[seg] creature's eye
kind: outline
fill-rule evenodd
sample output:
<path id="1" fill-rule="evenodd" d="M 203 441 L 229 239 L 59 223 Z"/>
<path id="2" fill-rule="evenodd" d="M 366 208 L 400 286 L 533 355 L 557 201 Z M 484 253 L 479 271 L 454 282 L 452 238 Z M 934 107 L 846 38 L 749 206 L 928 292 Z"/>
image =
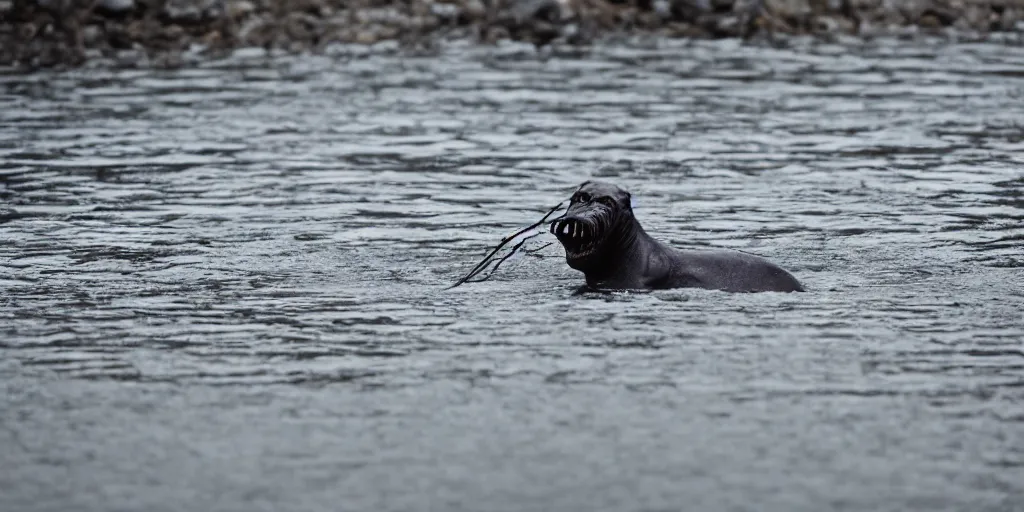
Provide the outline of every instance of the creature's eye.
<path id="1" fill-rule="evenodd" d="M 581 202 L 586 203 L 591 201 L 591 196 L 584 192 L 577 192 L 571 199 L 572 202 Z"/>

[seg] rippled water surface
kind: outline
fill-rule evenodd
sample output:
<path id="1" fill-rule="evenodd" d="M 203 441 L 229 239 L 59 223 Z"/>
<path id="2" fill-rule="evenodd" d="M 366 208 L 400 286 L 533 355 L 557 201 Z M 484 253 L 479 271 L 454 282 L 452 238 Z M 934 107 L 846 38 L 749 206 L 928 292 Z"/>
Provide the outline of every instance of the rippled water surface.
<path id="1" fill-rule="evenodd" d="M 265 58 L 251 53 L 181 71 L 91 70 L 0 77 L 0 509 L 7 511 L 351 510 L 355 511 L 1024 510 L 1024 60 L 1019 46 L 877 42 L 845 46 L 797 42 L 780 49 L 727 41 L 598 47 L 589 52 L 539 58 L 530 47 L 450 47 L 431 57 L 343 50 L 324 57 Z M 634 193 L 639 218 L 653 235 L 678 247 L 721 246 L 761 254 L 791 270 L 810 290 L 803 294 L 733 294 L 698 290 L 575 295 L 582 276 L 566 266 L 555 245 L 500 272 L 493 280 L 445 291 L 501 237 L 533 221 L 587 178 L 614 180 Z"/>

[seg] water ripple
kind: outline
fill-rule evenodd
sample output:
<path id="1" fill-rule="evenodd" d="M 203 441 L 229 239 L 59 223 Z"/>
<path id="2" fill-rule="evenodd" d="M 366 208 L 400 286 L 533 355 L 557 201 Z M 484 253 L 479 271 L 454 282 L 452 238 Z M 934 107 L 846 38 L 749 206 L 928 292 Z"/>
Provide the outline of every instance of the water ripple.
<path id="1" fill-rule="evenodd" d="M 163 509 L 111 483 L 147 479 L 156 499 L 188 495 L 195 508 L 237 509 L 264 490 L 271 505 L 332 509 L 342 491 L 354 510 L 403 509 L 404 496 L 435 496 L 445 510 L 474 510 L 483 502 L 585 510 L 676 507 L 688 488 L 699 496 L 735 496 L 768 509 L 921 508 L 1009 510 L 1024 490 L 1011 473 L 1024 464 L 1024 417 L 1015 413 L 1024 399 L 1024 294 L 1021 290 L 1024 82 L 1017 50 L 989 44 L 934 46 L 884 40 L 836 45 L 797 40 L 773 49 L 726 41 L 595 47 L 585 56 L 558 53 L 539 60 L 522 47 L 450 48 L 427 58 L 375 53 L 283 59 L 245 54 L 187 71 L 88 70 L 0 76 L 0 374 L 3 385 L 0 463 L 20 469 L 0 480 L 14 495 L 0 499 L 0 508 L 26 510 L 57 502 L 78 509 Z M 574 295 L 581 276 L 566 267 L 555 246 L 519 261 L 491 281 L 443 291 L 501 237 L 529 223 L 592 176 L 613 180 L 633 190 L 637 214 L 650 233 L 679 247 L 725 247 L 762 254 L 793 270 L 811 291 L 805 295 L 733 295 L 698 290 Z M 402 493 L 382 482 L 405 481 Z"/>

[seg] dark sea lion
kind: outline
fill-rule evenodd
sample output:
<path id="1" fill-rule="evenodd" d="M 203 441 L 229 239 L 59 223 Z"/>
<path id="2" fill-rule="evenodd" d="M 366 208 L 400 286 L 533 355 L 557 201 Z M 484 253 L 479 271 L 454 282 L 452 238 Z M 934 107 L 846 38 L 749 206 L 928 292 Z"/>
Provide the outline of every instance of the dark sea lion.
<path id="1" fill-rule="evenodd" d="M 791 274 L 765 259 L 741 252 L 725 250 L 675 250 L 651 238 L 634 217 L 628 192 L 612 184 L 590 181 L 583 183 L 573 195 L 565 215 L 551 222 L 550 229 L 565 249 L 569 267 L 584 272 L 588 287 L 607 289 L 658 289 L 692 287 L 736 292 L 803 291 L 803 287 Z"/>

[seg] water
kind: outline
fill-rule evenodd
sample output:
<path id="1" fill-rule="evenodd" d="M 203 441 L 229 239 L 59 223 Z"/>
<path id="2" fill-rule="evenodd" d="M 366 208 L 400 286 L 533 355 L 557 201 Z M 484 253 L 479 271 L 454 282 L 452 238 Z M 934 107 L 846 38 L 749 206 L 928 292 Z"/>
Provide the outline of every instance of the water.
<path id="1" fill-rule="evenodd" d="M 734 41 L 617 45 L 539 59 L 528 46 L 452 47 L 430 57 L 344 50 L 323 57 L 265 58 L 250 52 L 182 71 L 94 70 L 0 76 L 0 236 L 0 509 L 7 511 L 212 510 L 660 511 L 665 510 L 1024 510 L 1024 165 L 1024 66 L 1018 46 L 892 41 L 834 45 L 795 40 L 787 47 L 744 46 Z M 810 290 L 803 294 L 730 294 L 701 290 L 573 295 L 582 279 L 552 246 L 483 282 L 444 291 L 503 236 L 533 221 L 585 180 L 598 176 L 633 191 L 639 219 L 654 236 L 678 247 L 725 246 L 763 255 L 792 271 Z"/>

